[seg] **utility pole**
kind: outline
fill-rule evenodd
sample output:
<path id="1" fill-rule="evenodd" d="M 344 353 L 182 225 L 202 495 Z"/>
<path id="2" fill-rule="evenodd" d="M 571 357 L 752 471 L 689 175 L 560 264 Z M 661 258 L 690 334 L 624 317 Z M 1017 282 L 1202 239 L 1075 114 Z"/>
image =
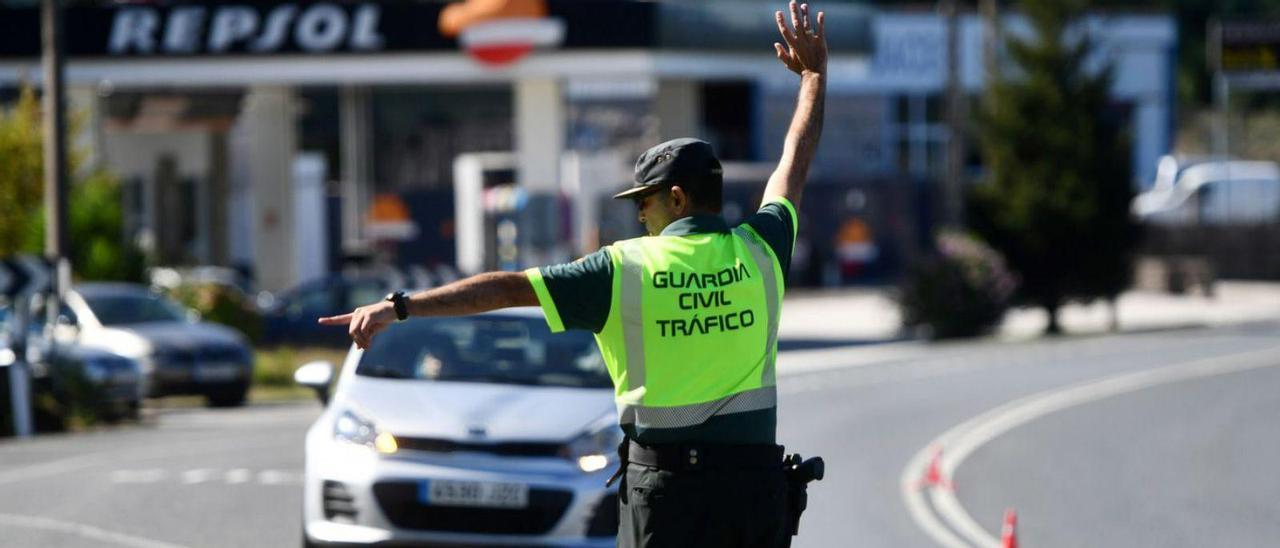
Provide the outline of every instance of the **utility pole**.
<path id="1" fill-rule="evenodd" d="M 965 159 L 966 100 L 960 75 L 959 36 L 959 18 L 957 0 L 942 0 L 940 8 L 946 18 L 947 66 L 946 89 L 947 120 L 949 133 L 947 152 L 946 178 L 943 191 L 943 227 L 957 229 L 963 226 L 963 174 Z"/>
<path id="2" fill-rule="evenodd" d="M 58 0 L 42 0 L 41 18 L 42 22 L 43 64 L 44 202 L 46 213 L 46 225 L 45 252 L 50 260 L 56 261 L 67 256 L 68 247 L 67 228 L 65 107 L 64 94 L 64 71 L 61 16 Z"/>
<path id="3" fill-rule="evenodd" d="M 53 330 L 59 314 L 61 297 L 69 280 L 67 218 L 67 173 L 65 124 L 64 61 L 61 10 L 58 0 L 41 0 L 42 65 L 43 71 L 43 158 L 46 262 L 54 268 L 53 285 L 45 294 L 44 306 L 46 314 L 45 333 L 48 343 L 44 355 L 47 360 L 53 349 Z M 28 334 L 24 326 L 22 331 L 14 333 L 15 339 L 22 339 L 22 355 L 18 356 L 14 371 L 23 378 L 19 381 L 22 386 L 24 405 L 30 405 L 30 366 L 26 358 L 26 338 Z M 24 313 L 29 305 L 31 296 L 26 294 L 12 303 L 15 311 L 21 306 Z M 29 423 L 18 427 L 18 436 L 30 435 L 32 430 Z"/>

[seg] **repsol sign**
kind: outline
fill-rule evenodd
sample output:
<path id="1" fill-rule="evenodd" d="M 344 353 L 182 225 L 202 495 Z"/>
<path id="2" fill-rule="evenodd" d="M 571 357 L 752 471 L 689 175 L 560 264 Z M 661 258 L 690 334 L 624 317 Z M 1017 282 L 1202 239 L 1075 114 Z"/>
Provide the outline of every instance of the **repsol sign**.
<path id="1" fill-rule="evenodd" d="M 76 3 L 64 9 L 64 40 L 69 58 L 146 59 L 164 57 L 225 57 L 285 54 L 312 55 L 433 52 L 457 53 L 463 50 L 516 48 L 524 44 L 507 40 L 507 34 L 480 23 L 499 23 L 498 28 L 518 18 L 490 18 L 475 0 L 444 2 L 413 0 L 327 0 L 318 2 L 295 0 L 234 0 L 230 2 L 185 0 L 152 4 Z M 655 3 L 646 1 L 583 2 L 579 0 L 545 0 L 547 18 L 562 21 L 556 47 L 566 49 L 655 48 Z M 0 0 L 0 58 L 39 58 L 41 45 L 39 8 L 28 6 L 12 7 Z M 442 11 L 455 4 L 467 16 L 459 18 L 459 36 L 447 35 L 439 30 Z M 470 38 L 460 36 L 472 29 Z M 536 33 L 529 42 L 537 44 Z"/>
<path id="2" fill-rule="evenodd" d="M 164 11 L 158 8 L 138 6 L 121 8 L 114 13 L 107 45 L 108 55 L 172 55 L 223 54 L 236 52 L 269 53 L 292 51 L 311 53 L 326 53 L 338 51 L 381 51 L 387 43 L 380 29 L 381 8 L 377 3 L 339 4 L 322 2 L 305 4 L 280 4 L 272 6 L 224 4 L 215 6 L 195 5 L 175 5 Z"/>

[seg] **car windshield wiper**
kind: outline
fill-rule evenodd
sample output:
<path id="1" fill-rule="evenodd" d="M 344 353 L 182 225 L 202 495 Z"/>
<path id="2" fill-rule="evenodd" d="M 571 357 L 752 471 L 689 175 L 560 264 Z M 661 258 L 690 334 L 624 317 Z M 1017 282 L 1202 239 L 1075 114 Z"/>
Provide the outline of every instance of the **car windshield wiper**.
<path id="1" fill-rule="evenodd" d="M 380 365 L 361 365 L 357 371 L 359 375 L 378 378 L 401 379 L 410 378 L 404 372 L 396 368 Z"/>
<path id="2" fill-rule="evenodd" d="M 454 375 L 437 377 L 433 380 L 440 381 L 467 382 L 507 384 L 529 385 L 534 386 L 542 384 L 537 376 L 524 375 L 522 376 L 502 374 L 474 374 L 470 375 Z"/>

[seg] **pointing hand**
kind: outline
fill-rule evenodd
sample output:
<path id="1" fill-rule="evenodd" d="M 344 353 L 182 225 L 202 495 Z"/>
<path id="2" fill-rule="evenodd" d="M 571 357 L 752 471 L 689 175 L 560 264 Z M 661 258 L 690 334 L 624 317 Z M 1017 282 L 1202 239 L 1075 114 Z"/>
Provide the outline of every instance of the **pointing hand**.
<path id="1" fill-rule="evenodd" d="M 360 307 L 349 313 L 331 317 L 318 318 L 318 323 L 322 325 L 347 325 L 350 336 L 358 348 L 363 349 L 368 348 L 374 335 L 396 320 L 396 316 L 393 303 L 388 302 L 381 302 Z"/>

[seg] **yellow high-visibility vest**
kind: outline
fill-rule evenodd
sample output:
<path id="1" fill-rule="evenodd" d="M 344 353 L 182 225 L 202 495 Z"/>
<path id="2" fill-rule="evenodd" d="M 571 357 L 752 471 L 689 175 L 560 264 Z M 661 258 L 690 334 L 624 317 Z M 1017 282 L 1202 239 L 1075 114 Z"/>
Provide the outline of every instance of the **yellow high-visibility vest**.
<path id="1" fill-rule="evenodd" d="M 785 279 L 777 257 L 750 226 L 742 225 L 727 233 L 704 233 L 676 236 L 651 236 L 617 242 L 607 248 L 614 267 L 609 317 L 596 338 L 615 387 L 615 399 L 621 424 L 646 429 L 682 428 L 699 425 L 715 416 L 776 408 L 777 334 Z"/>

